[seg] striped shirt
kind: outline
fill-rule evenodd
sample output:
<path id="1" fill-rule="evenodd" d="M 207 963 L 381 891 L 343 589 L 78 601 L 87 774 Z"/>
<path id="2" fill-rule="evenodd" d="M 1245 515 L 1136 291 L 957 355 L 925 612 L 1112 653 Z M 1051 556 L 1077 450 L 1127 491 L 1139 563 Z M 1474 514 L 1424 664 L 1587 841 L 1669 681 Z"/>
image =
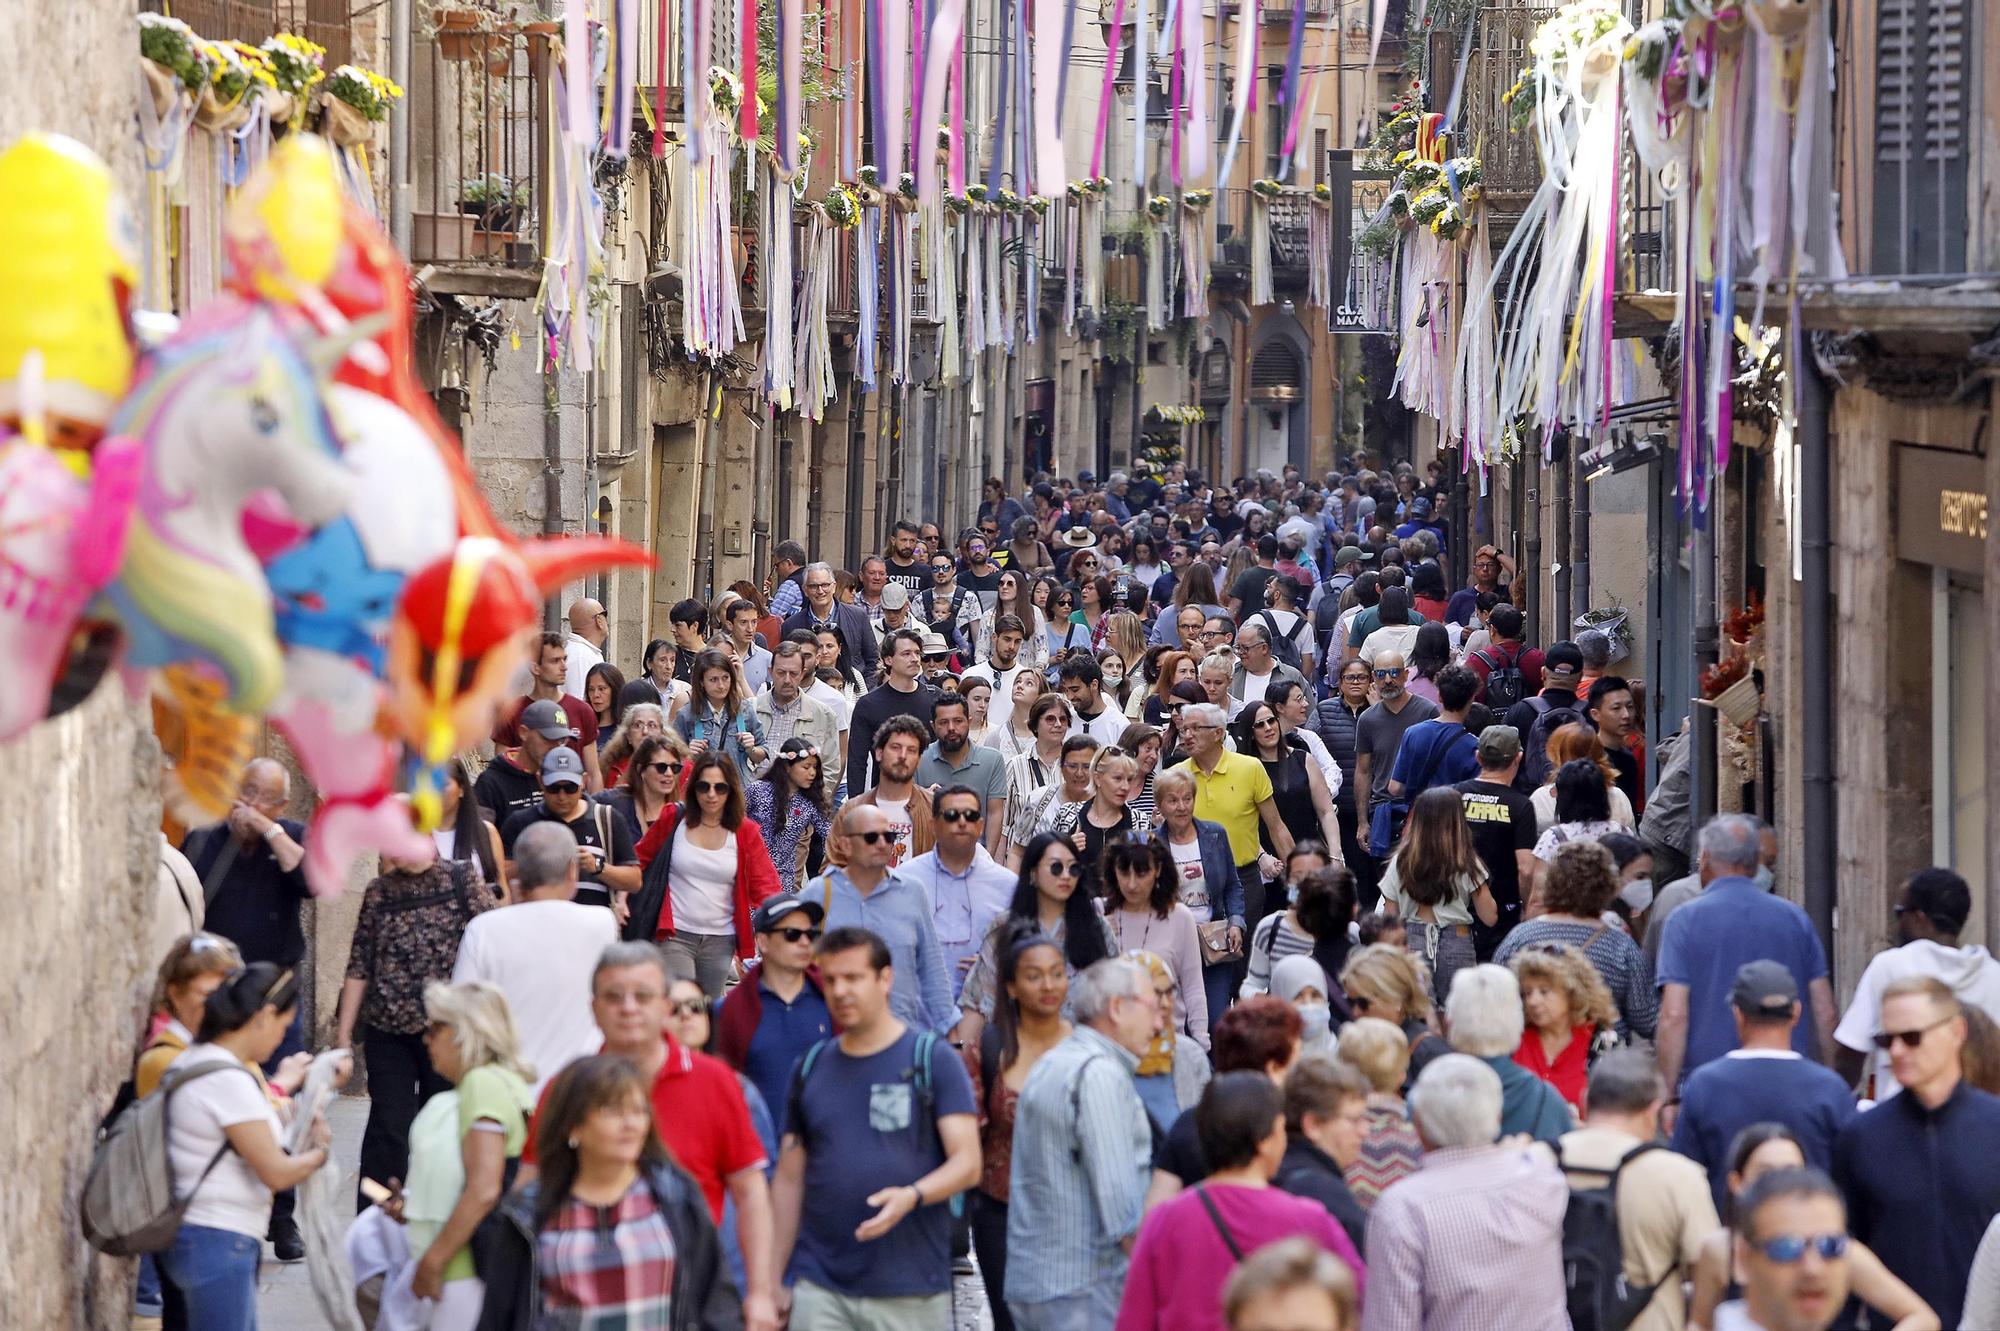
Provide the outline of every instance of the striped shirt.
<path id="1" fill-rule="evenodd" d="M 1367 1109 L 1367 1128 L 1357 1158 L 1343 1170 L 1345 1183 L 1364 1211 L 1371 1209 L 1383 1192 L 1393 1184 L 1417 1172 L 1423 1159 L 1422 1143 L 1403 1108 L 1391 1105 L 1370 1104 Z"/>
<path id="2" fill-rule="evenodd" d="M 1311 953 L 1315 942 L 1312 936 L 1292 924 L 1288 912 L 1266 917 L 1254 930 L 1247 963 L 1247 975 L 1241 987 L 1242 995 L 1247 997 L 1268 993 L 1271 973 L 1276 964 L 1290 956 Z"/>
<path id="3" fill-rule="evenodd" d="M 538 1260 L 543 1310 L 535 1323 L 536 1331 L 612 1331 L 672 1325 L 672 1294 L 676 1254 L 672 1234 L 643 1175 L 614 1206 L 600 1208 L 572 1197 L 564 1202 L 538 1237 Z"/>
<path id="4" fill-rule="evenodd" d="M 1146 1113 L 1132 1082 L 1138 1057 L 1093 1028 L 1079 1025 L 1072 1035 L 1036 1062 L 1016 1103 L 1009 1196 L 1006 1295 L 1010 1303 L 1041 1303 L 1105 1284 L 1115 1288 L 1124 1281 L 1128 1262 L 1121 1243 L 1138 1232 L 1151 1168 L 1151 1138 Z"/>

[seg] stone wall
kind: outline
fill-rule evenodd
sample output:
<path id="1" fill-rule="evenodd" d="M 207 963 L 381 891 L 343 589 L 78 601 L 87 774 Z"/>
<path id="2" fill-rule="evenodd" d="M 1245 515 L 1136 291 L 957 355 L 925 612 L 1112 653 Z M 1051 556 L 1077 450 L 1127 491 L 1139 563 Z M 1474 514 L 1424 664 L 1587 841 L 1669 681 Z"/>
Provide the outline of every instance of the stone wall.
<path id="1" fill-rule="evenodd" d="M 0 796 L 0 878 L 12 897 L 0 950 L 0 1189 L 0 1323 L 18 1327 L 123 1328 L 129 1317 L 132 1263 L 96 1259 L 82 1240 L 76 1208 L 96 1124 L 129 1068 L 153 964 L 147 927 L 157 852 L 159 754 L 145 713 L 111 684 L 75 712 L 0 748 L 0 760 L 14 777 Z M 36 128 L 71 135 L 110 160 L 125 199 L 137 200 L 143 178 L 131 128 L 136 107 L 134 5 L 92 0 L 8 0 L 0 14 L 0 145 Z"/>

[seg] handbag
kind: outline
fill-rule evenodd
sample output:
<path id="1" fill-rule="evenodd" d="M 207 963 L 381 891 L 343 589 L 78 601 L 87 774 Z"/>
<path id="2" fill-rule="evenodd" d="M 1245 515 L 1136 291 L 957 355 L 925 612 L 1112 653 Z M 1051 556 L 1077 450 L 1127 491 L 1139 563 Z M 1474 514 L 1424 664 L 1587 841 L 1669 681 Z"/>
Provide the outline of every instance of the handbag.
<path id="1" fill-rule="evenodd" d="M 1230 923 L 1226 920 L 1214 920 L 1196 925 L 1202 964 L 1206 966 L 1216 965 L 1242 955 L 1240 941 L 1233 945 L 1229 937 Z"/>

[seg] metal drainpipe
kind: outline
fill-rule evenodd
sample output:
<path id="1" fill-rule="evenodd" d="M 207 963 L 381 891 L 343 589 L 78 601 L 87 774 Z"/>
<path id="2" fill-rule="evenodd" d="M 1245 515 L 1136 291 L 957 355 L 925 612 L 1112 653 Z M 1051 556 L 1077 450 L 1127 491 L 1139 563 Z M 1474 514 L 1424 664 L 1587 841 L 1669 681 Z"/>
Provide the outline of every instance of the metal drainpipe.
<path id="1" fill-rule="evenodd" d="M 1797 370 L 1797 426 L 1800 443 L 1802 585 L 1801 646 L 1808 668 L 1803 671 L 1802 762 L 1803 906 L 1830 950 L 1836 905 L 1835 878 L 1839 837 L 1834 786 L 1833 692 L 1831 672 L 1813 665 L 1833 660 L 1832 639 L 1833 599 L 1831 577 L 1831 446 L 1827 388 L 1810 353 Z"/>
<path id="2" fill-rule="evenodd" d="M 410 254 L 413 242 L 411 126 L 411 110 L 408 97 L 403 97 L 390 104 L 389 195 L 392 240 L 401 253 Z M 390 11 L 390 78 L 405 90 L 412 87 L 413 0 L 392 0 Z"/>
<path id="3" fill-rule="evenodd" d="M 543 371 L 544 405 L 544 514 L 542 529 L 545 536 L 560 537 L 565 532 L 562 508 L 562 445 L 560 412 L 561 398 L 560 372 L 554 363 L 545 357 Z M 558 596 L 551 596 L 545 605 L 545 624 L 552 631 L 558 628 Z"/>
<path id="4" fill-rule="evenodd" d="M 1543 545 L 1542 532 L 1543 523 L 1540 487 L 1527 484 L 1535 476 L 1526 457 L 1515 460 L 1516 477 L 1523 508 L 1520 521 L 1527 531 L 1526 566 L 1520 571 L 1528 580 L 1527 610 L 1531 642 L 1551 642 L 1544 633 L 1541 585 Z"/>
<path id="5" fill-rule="evenodd" d="M 1593 608 L 1590 576 L 1591 554 L 1591 535 L 1590 482 L 1581 460 L 1573 457 L 1570 463 L 1574 484 L 1574 500 L 1571 519 L 1572 527 L 1571 585 L 1577 614 Z"/>
<path id="6" fill-rule="evenodd" d="M 1553 481 L 1556 528 L 1553 544 L 1558 563 L 1553 585 L 1555 622 L 1548 627 L 1551 642 L 1572 637 L 1571 623 L 1575 613 L 1572 601 L 1573 587 L 1572 546 L 1572 504 L 1571 465 L 1566 456 L 1558 468 L 1545 468 L 1543 474 L 1544 484 Z M 1566 442 L 1566 449 L 1573 450 L 1579 442 L 1572 436 Z"/>

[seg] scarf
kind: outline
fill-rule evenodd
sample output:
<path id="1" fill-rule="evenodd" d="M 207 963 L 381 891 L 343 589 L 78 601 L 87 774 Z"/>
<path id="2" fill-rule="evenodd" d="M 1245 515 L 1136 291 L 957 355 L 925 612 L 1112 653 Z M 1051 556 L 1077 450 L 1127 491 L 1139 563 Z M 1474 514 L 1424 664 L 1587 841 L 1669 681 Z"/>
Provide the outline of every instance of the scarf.
<path id="1" fill-rule="evenodd" d="M 1170 1018 L 1167 1028 L 1155 1035 L 1140 1058 L 1135 1076 L 1142 1077 L 1171 1074 L 1173 1070 L 1175 1042 Z M 1140 950 L 1126 952 L 1125 957 L 1147 969 L 1156 988 L 1163 982 L 1172 985 L 1171 973 L 1161 958 L 1152 952 Z"/>

